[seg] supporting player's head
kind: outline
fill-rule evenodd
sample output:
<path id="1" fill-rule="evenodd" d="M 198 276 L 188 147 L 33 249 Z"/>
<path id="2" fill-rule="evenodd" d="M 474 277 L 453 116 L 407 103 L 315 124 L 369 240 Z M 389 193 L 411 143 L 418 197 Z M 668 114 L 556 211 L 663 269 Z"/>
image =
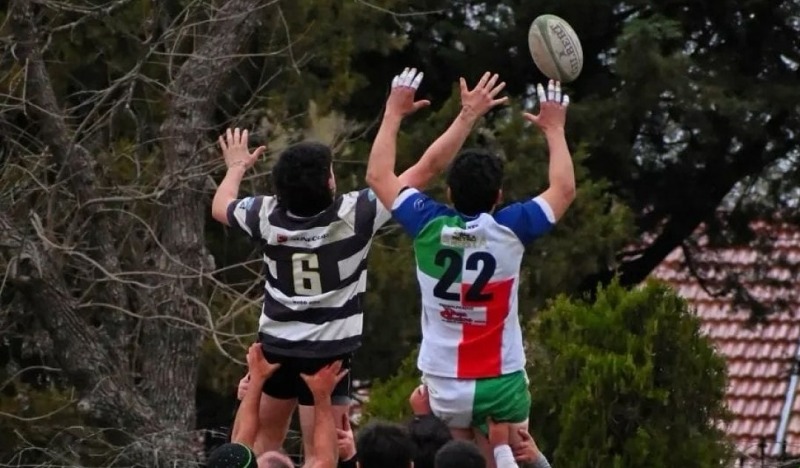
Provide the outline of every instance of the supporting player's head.
<path id="1" fill-rule="evenodd" d="M 435 468 L 485 468 L 487 465 L 484 457 L 477 445 L 469 441 L 463 440 L 452 440 L 443 446 L 436 455 L 435 460 Z"/>
<path id="2" fill-rule="evenodd" d="M 446 424 L 440 419 L 432 414 L 416 417 L 408 425 L 409 434 L 416 447 L 416 453 L 414 459 L 414 468 L 435 468 L 435 457 L 440 448 L 453 439 L 450 431 Z"/>
<path id="3" fill-rule="evenodd" d="M 404 427 L 397 424 L 378 421 L 372 421 L 359 431 L 356 445 L 358 457 L 358 467 L 363 468 L 408 468 L 413 465 L 414 453 L 414 445 L 407 431 Z"/>
<path id="4" fill-rule="evenodd" d="M 256 455 L 252 450 L 243 444 L 235 443 L 226 443 L 214 450 L 210 455 L 208 459 L 207 468 L 257 468 L 258 466 Z"/>
<path id="5" fill-rule="evenodd" d="M 261 454 L 258 458 L 258 468 L 294 468 L 293 462 L 283 453 L 276 451 L 270 451 Z"/>
<path id="6" fill-rule="evenodd" d="M 336 188 L 332 168 L 332 156 L 331 149 L 327 146 L 319 143 L 309 142 L 302 142 L 286 148 L 279 156 L 277 161 L 272 170 L 272 177 L 279 204 L 290 212 L 299 216 L 312 216 L 324 210 L 332 203 Z"/>
<path id="7" fill-rule="evenodd" d="M 500 201 L 502 194 L 502 181 L 504 173 L 504 164 L 501 158 L 488 151 L 473 149 L 469 149 L 461 152 L 453 161 L 447 175 L 448 194 L 456 210 L 466 215 L 471 216 L 491 212 Z"/>

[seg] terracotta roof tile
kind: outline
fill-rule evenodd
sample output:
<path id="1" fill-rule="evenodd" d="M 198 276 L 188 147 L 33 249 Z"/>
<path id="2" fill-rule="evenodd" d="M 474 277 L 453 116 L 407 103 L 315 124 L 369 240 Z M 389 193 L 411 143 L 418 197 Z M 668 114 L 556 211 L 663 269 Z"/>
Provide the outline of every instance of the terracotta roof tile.
<path id="1" fill-rule="evenodd" d="M 767 455 L 774 449 L 782 409 L 786 398 L 792 362 L 800 344 L 800 290 L 796 281 L 800 274 L 800 229 L 789 225 L 771 226 L 761 223 L 753 223 L 764 243 L 772 245 L 774 250 L 767 251 L 752 247 L 730 248 L 710 248 L 707 240 L 701 236 L 695 240 L 701 251 L 693 253 L 691 265 L 685 260 L 682 249 L 673 250 L 652 275 L 671 284 L 681 296 L 687 299 L 701 320 L 701 332 L 708 336 L 728 364 L 727 405 L 734 417 L 724 429 L 733 439 L 741 453 L 754 457 L 760 454 L 760 442 L 765 441 Z M 780 311 L 770 314 L 767 324 L 753 325 L 749 323 L 750 312 L 734 303 L 732 294 L 723 292 L 728 277 L 736 278 L 753 298 L 767 306 L 781 306 Z M 800 393 L 795 399 L 786 434 L 787 453 L 800 456 Z M 693 275 L 692 270 L 701 278 L 702 282 Z"/>

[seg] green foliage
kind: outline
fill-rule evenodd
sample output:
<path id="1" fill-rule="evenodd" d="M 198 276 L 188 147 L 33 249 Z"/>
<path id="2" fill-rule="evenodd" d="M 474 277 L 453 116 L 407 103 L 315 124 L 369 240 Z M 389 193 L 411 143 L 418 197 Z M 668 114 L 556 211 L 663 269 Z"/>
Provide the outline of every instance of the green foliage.
<path id="1" fill-rule="evenodd" d="M 364 424 L 373 418 L 392 421 L 403 421 L 412 416 L 411 409 L 408 402 L 411 393 L 420 383 L 420 374 L 416 366 L 419 348 L 417 347 L 403 360 L 396 373 L 389 378 L 376 380 L 370 388 L 369 400 L 362 410 L 362 419 L 359 424 Z"/>
<path id="2" fill-rule="evenodd" d="M 729 457 L 729 449 L 722 433 L 713 423 L 725 420 L 724 395 L 726 379 L 725 363 L 714 351 L 710 341 L 700 334 L 698 321 L 684 301 L 665 285 L 650 281 L 643 287 L 628 291 L 615 282 L 599 291 L 596 301 L 592 303 L 560 297 L 532 323 L 529 336 L 534 344 L 529 350 L 529 371 L 533 401 L 531 424 L 540 447 L 561 467 L 717 467 Z"/>

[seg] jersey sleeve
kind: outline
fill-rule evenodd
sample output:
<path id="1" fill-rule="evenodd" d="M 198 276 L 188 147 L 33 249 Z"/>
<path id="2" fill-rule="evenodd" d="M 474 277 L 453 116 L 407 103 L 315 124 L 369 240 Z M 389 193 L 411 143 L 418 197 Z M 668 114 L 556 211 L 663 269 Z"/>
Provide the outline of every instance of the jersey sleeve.
<path id="1" fill-rule="evenodd" d="M 416 237 L 429 222 L 435 218 L 442 215 L 448 214 L 450 210 L 444 205 L 435 201 L 425 194 L 413 188 L 407 187 L 403 189 L 395 200 L 392 209 L 392 215 L 410 236 Z"/>
<path id="2" fill-rule="evenodd" d="M 375 216 L 373 228 L 373 234 L 386 224 L 392 218 L 392 214 L 390 210 L 383 206 L 383 204 L 378 200 L 376 195 L 372 189 L 365 189 L 364 191 L 366 196 L 371 203 L 374 203 L 375 207 Z"/>
<path id="3" fill-rule="evenodd" d="M 254 239 L 265 239 L 268 234 L 263 226 L 267 226 L 269 223 L 262 223 L 262 218 L 266 216 L 264 208 L 266 199 L 270 197 L 260 196 L 248 197 L 232 201 L 228 206 L 227 211 L 227 217 L 229 226 L 243 232 Z"/>
<path id="4" fill-rule="evenodd" d="M 495 219 L 498 223 L 511 229 L 523 244 L 527 244 L 550 231 L 555 224 L 555 217 L 552 209 L 547 201 L 541 197 L 536 198 L 523 202 L 514 203 L 504 208 L 495 214 Z"/>

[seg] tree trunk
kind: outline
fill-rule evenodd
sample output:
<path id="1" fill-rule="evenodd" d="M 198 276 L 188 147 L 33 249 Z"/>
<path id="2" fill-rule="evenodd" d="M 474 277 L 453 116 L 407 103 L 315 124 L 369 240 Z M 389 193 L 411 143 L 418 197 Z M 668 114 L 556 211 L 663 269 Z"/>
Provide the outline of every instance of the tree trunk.
<path id="1" fill-rule="evenodd" d="M 41 145 L 50 151 L 59 189 L 45 194 L 65 213 L 73 213 L 79 225 L 91 227 L 74 233 L 78 239 L 71 247 L 41 227 L 38 215 L 31 212 L 27 220 L 0 209 L 0 254 L 10 266 L 8 281 L 22 297 L 27 309 L 33 312 L 54 343 L 54 356 L 78 394 L 78 408 L 96 427 L 111 428 L 103 433 L 119 448 L 118 462 L 127 466 L 195 466 L 201 455 L 202 439 L 195 431 L 195 399 L 200 351 L 205 332 L 193 324 L 207 325 L 202 279 L 212 268 L 205 246 L 204 231 L 208 208 L 204 185 L 207 175 L 212 114 L 227 77 L 242 57 L 237 54 L 257 27 L 262 9 L 271 4 L 255 0 L 228 0 L 218 5 L 204 35 L 194 41 L 198 44 L 168 84 L 169 108 L 161 130 L 165 172 L 155 228 L 158 237 L 147 248 L 146 258 L 154 273 L 133 288 L 114 278 L 122 269 L 113 222 L 97 199 L 103 196 L 96 169 L 97 157 L 83 146 L 70 123 L 71 116 L 58 103 L 42 51 L 40 28 L 33 1 L 12 0 L 8 16 L 14 33 L 15 55 L 25 73 L 26 110 L 40 137 Z M 127 310 L 131 301 L 138 305 L 139 323 L 127 314 L 86 304 L 65 266 L 75 256 L 100 280 L 91 298 Z M 135 381 L 128 355 L 134 344 L 141 346 L 139 383 Z M 139 343 L 130 343 L 134 325 L 140 325 Z M 86 310 L 102 311 L 87 318 Z"/>

